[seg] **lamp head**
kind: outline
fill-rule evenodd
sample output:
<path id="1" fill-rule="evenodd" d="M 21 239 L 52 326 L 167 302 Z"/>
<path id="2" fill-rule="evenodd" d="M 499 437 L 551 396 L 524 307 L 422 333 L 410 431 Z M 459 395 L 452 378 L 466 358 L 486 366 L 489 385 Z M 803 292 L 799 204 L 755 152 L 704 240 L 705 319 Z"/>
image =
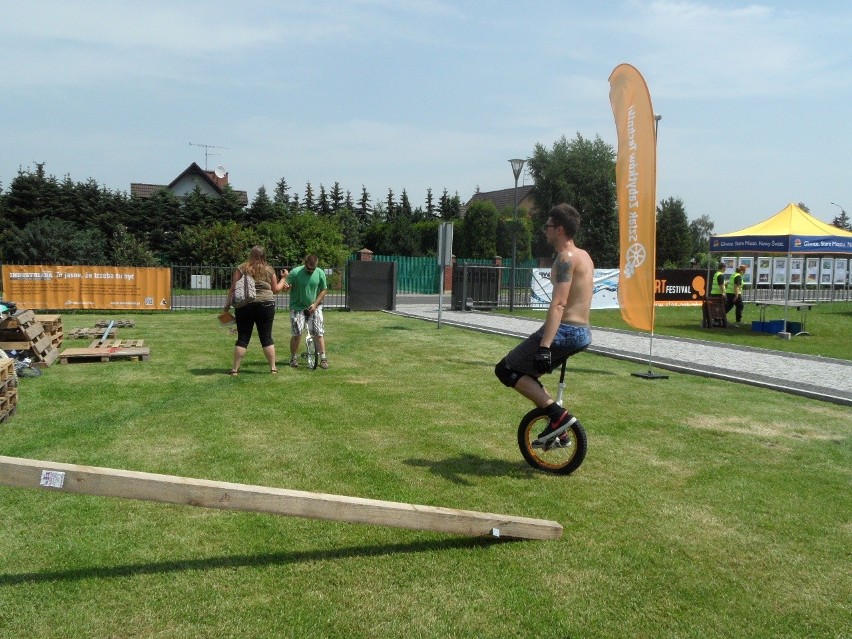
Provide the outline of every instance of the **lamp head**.
<path id="1" fill-rule="evenodd" d="M 509 161 L 512 167 L 512 170 L 516 181 L 519 177 L 525 161 L 524 159 L 511 159 Z"/>

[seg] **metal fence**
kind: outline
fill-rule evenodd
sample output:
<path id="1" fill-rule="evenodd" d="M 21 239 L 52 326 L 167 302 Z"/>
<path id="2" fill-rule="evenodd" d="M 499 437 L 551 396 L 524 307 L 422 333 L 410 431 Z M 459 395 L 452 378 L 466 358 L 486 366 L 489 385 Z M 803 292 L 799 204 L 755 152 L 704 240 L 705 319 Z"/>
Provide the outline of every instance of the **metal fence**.
<path id="1" fill-rule="evenodd" d="M 452 304 L 460 310 L 468 307 L 467 301 L 472 301 L 471 308 L 487 308 L 530 307 L 533 303 L 531 286 L 533 269 L 527 263 L 519 264 L 515 274 L 515 288 L 511 286 L 511 265 L 497 266 L 486 260 L 458 260 L 452 284 Z M 223 307 L 234 270 L 234 266 L 172 264 L 172 308 L 176 310 L 195 309 L 217 309 Z M 376 261 L 396 261 L 398 265 L 397 294 L 423 300 L 433 295 L 437 298 L 441 279 L 441 270 L 433 257 L 413 258 L 394 256 L 375 256 Z M 852 288 L 848 282 L 844 285 L 798 286 L 789 288 L 789 300 L 807 302 L 852 301 Z M 346 268 L 326 269 L 329 288 L 323 304 L 329 308 L 348 308 Z M 783 286 L 769 287 L 747 287 L 744 292 L 744 301 L 784 300 L 786 291 Z M 289 293 L 275 295 L 276 306 L 283 309 L 289 305 Z M 278 272 L 286 266 L 272 265 Z"/>
<path id="2" fill-rule="evenodd" d="M 203 309 L 223 308 L 234 271 L 234 266 L 180 265 L 171 265 L 172 273 L 172 310 Z M 344 308 L 348 306 L 346 294 L 345 269 L 326 269 L 328 292 L 323 302 L 326 308 Z M 282 293 L 274 296 L 278 308 L 286 308 L 289 304 L 289 293 Z M 289 267 L 272 265 L 276 272 Z"/>

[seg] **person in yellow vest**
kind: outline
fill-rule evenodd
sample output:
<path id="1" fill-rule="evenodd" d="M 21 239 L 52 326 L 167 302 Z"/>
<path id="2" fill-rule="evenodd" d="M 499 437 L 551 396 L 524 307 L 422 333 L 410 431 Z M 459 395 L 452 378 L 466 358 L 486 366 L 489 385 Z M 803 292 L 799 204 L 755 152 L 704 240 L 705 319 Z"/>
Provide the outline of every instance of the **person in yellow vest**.
<path id="1" fill-rule="evenodd" d="M 725 313 L 727 314 L 732 308 L 736 307 L 735 318 L 736 325 L 742 321 L 744 305 L 742 298 L 743 282 L 743 275 L 747 269 L 746 265 L 741 264 L 727 282 L 726 293 L 726 300 Z"/>
<path id="2" fill-rule="evenodd" d="M 712 279 L 711 284 L 710 295 L 724 298 L 726 289 L 724 274 L 727 267 L 724 262 L 720 262 L 717 270 Z"/>

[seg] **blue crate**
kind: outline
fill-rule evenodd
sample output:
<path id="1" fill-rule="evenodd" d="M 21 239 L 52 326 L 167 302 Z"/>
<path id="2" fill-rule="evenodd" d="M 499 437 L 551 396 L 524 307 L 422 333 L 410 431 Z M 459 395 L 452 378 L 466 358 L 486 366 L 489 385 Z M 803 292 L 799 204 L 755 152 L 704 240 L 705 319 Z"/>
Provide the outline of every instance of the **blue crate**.
<path id="1" fill-rule="evenodd" d="M 764 323 L 764 332 L 772 334 L 776 334 L 784 330 L 784 320 L 772 320 Z"/>
<path id="2" fill-rule="evenodd" d="M 751 330 L 754 332 L 764 332 L 764 327 L 765 323 L 760 321 L 752 321 L 751 324 Z"/>

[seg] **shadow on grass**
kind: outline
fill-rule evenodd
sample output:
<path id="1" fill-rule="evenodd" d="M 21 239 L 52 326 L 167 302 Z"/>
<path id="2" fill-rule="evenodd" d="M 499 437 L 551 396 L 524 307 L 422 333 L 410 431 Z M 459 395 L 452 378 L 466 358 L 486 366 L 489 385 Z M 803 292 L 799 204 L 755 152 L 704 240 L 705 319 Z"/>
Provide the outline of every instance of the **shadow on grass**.
<path id="1" fill-rule="evenodd" d="M 202 368 L 188 369 L 189 373 L 196 376 L 221 376 L 230 377 L 230 369 L 220 367 L 218 368 Z M 271 374 L 264 361 L 263 368 L 252 368 L 251 365 L 248 367 L 241 367 L 237 376 L 249 375 L 250 376 L 259 375 L 270 376 Z M 288 364 L 278 364 L 279 373 Z"/>
<path id="2" fill-rule="evenodd" d="M 444 460 L 424 459 L 409 459 L 402 462 L 407 465 L 420 468 L 427 468 L 434 474 L 454 483 L 467 486 L 474 484 L 464 476 L 487 477 L 496 477 L 529 478 L 538 473 L 522 460 L 519 453 L 519 462 L 511 462 L 490 458 L 485 458 L 477 455 L 466 453 L 456 457 Z"/>
<path id="3" fill-rule="evenodd" d="M 289 565 L 321 561 L 328 561 L 367 557 L 378 557 L 390 555 L 423 553 L 456 549 L 486 548 L 497 543 L 518 540 L 484 538 L 458 538 L 385 545 L 361 546 L 337 549 L 322 549 L 298 552 L 286 552 L 158 562 L 125 565 L 84 567 L 58 571 L 35 572 L 18 574 L 0 574 L 0 587 L 55 582 L 71 582 L 92 579 L 109 579 L 170 573 L 256 567 L 265 568 L 271 565 Z"/>

